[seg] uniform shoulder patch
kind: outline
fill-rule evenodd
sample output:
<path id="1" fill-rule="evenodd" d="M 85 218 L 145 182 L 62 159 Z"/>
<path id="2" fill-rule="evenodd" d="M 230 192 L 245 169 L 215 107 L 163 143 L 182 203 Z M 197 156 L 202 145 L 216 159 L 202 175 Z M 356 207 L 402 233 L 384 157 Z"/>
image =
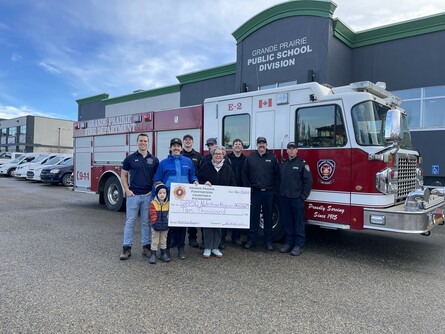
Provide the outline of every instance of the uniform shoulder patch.
<path id="1" fill-rule="evenodd" d="M 305 168 L 309 173 L 310 171 L 310 169 L 308 164 L 305 164 Z"/>

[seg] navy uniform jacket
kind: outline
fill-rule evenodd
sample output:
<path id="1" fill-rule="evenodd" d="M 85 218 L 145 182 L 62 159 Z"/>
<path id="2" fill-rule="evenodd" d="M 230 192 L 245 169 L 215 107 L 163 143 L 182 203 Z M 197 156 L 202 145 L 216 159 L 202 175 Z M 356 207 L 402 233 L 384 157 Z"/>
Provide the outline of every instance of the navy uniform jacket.
<path id="1" fill-rule="evenodd" d="M 124 158 L 122 169 L 129 172 L 129 189 L 136 195 L 143 195 L 147 194 L 151 191 L 153 182 L 153 178 L 157 170 L 159 163 L 158 158 L 148 152 L 147 156 L 145 158 L 137 151 L 127 156 L 125 159 Z"/>
<path id="2" fill-rule="evenodd" d="M 262 156 L 256 151 L 247 157 L 244 163 L 242 172 L 243 176 L 243 186 L 256 189 L 277 190 L 279 169 L 278 161 L 274 155 L 267 150 Z"/>
<path id="3" fill-rule="evenodd" d="M 291 160 L 284 161 L 280 166 L 280 184 L 279 195 L 284 197 L 293 198 L 301 198 L 304 200 L 306 200 L 310 193 L 312 186 L 312 175 L 310 171 L 309 167 L 305 161 L 298 157 Z"/>

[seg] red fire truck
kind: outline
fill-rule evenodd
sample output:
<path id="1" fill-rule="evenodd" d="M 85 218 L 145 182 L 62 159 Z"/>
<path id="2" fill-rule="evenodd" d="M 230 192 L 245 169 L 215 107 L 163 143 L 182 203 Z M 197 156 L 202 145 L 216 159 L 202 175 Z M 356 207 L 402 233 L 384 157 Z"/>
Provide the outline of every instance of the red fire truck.
<path id="1" fill-rule="evenodd" d="M 424 187 L 419 162 L 419 154 L 413 149 L 404 111 L 400 108 L 401 100 L 387 91 L 382 83 L 363 81 L 340 87 L 329 87 L 314 82 L 243 93 L 206 99 L 203 105 L 117 116 L 74 123 L 75 150 L 74 191 L 99 193 L 99 201 L 109 209 L 116 211 L 122 209 L 125 201 L 120 176 L 122 161 L 130 153 L 137 149 L 136 138 L 141 131 L 149 135 L 152 151 L 160 160 L 167 157 L 170 139 L 189 133 L 193 135 L 198 148 L 203 154 L 205 138 L 214 137 L 230 150 L 233 140 L 239 138 L 243 141 L 247 155 L 256 149 L 255 137 L 264 136 L 268 141 L 268 148 L 281 160 L 286 158 L 285 148 L 288 141 L 295 141 L 299 149 L 298 155 L 307 161 L 313 174 L 313 189 L 305 204 L 307 223 L 333 229 L 368 229 L 406 233 L 429 234 L 431 229 L 444 221 L 442 210 L 445 204 L 443 194 Z M 283 228 L 279 221 L 279 209 L 275 209 L 274 240 L 283 236 Z"/>

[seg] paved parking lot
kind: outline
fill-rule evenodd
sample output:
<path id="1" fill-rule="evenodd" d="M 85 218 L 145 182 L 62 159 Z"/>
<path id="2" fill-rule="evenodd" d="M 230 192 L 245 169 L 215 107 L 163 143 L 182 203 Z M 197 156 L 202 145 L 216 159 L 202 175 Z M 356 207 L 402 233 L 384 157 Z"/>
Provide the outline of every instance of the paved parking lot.
<path id="1" fill-rule="evenodd" d="M 199 250 L 186 248 L 188 258 L 182 261 L 175 258 L 168 264 L 149 265 L 138 243 L 133 248 L 133 257 L 128 261 L 119 261 L 123 232 L 124 213 L 110 213 L 99 205 L 96 196 L 69 191 L 65 188 L 0 177 L 0 243 L 2 251 L 0 265 L 0 327 L 2 333 L 79 333 L 83 332 L 120 333 L 376 333 L 444 333 L 443 311 L 445 304 L 445 227 L 438 226 L 429 237 L 372 232 L 331 231 L 308 227 L 308 244 L 302 256 L 296 257 L 261 250 L 247 251 L 231 245 L 226 248 L 222 259 L 203 259 Z M 140 225 L 134 241 L 140 241 Z"/>

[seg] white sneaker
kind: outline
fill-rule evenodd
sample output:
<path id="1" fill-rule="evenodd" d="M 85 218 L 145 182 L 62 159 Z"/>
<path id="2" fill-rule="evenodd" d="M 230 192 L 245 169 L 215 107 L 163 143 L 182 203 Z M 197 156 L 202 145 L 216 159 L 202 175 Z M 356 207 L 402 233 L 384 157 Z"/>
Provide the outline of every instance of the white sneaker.
<path id="1" fill-rule="evenodd" d="M 211 256 L 211 250 L 209 249 L 204 249 L 203 256 L 203 257 L 208 258 Z"/>
<path id="2" fill-rule="evenodd" d="M 213 255 L 220 258 L 220 257 L 224 256 L 223 255 L 219 249 L 213 249 L 212 252 Z"/>

